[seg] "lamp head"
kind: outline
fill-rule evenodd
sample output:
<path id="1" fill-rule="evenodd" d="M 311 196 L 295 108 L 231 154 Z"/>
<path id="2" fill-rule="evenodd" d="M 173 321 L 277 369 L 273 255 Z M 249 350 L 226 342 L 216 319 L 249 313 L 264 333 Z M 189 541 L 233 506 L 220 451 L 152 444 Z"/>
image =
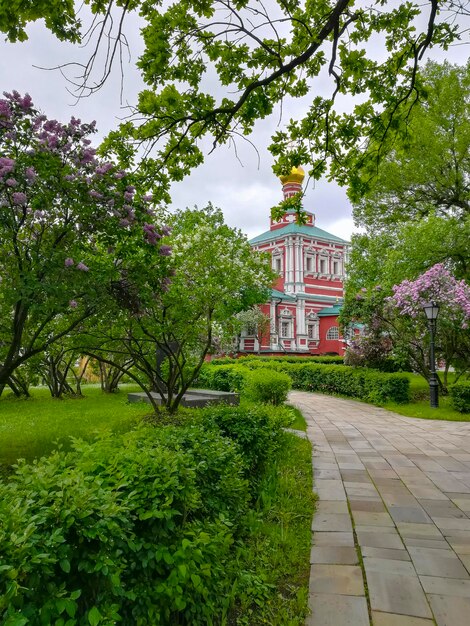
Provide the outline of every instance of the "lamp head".
<path id="1" fill-rule="evenodd" d="M 423 309 L 425 313 L 427 318 L 429 321 L 433 321 L 437 320 L 438 315 L 439 311 L 439 304 L 433 301 L 423 305 Z"/>

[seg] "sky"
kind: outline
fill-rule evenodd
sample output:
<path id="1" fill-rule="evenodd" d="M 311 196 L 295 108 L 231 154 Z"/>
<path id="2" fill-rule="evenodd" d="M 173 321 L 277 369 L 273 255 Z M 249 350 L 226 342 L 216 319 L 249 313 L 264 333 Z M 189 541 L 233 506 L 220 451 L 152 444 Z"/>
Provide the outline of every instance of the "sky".
<path id="1" fill-rule="evenodd" d="M 125 104 L 135 104 L 137 95 L 143 84 L 135 65 L 142 47 L 137 19 L 130 15 L 126 29 L 132 55 L 131 60 L 124 63 L 125 74 L 122 105 L 120 101 L 121 86 L 119 72 L 115 71 L 102 89 L 90 97 L 77 101 L 67 90 L 67 82 L 59 71 L 41 70 L 88 56 L 90 50 L 81 50 L 74 46 L 60 42 L 39 22 L 27 26 L 29 41 L 13 44 L 0 41 L 0 91 L 29 92 L 36 106 L 49 117 L 65 121 L 72 115 L 86 121 L 96 120 L 99 132 L 98 139 L 105 136 L 126 114 Z M 235 149 L 223 146 L 207 156 L 204 163 L 182 181 L 174 184 L 171 191 L 173 208 L 205 206 L 209 201 L 223 210 L 227 224 L 239 228 L 250 237 L 269 229 L 269 209 L 283 198 L 281 184 L 272 171 L 273 158 L 267 149 L 271 136 L 278 128 L 279 118 L 272 115 L 270 119 L 259 122 L 250 138 L 257 150 L 241 139 Z M 311 180 L 306 189 L 303 208 L 316 214 L 316 226 L 348 240 L 355 229 L 352 218 L 352 209 L 344 190 L 332 182 Z M 468 55 L 467 46 L 459 46 L 446 53 L 432 53 L 430 57 L 440 61 L 446 58 L 455 63 L 465 63 Z M 302 113 L 302 102 L 294 101 L 284 104 L 283 122 Z M 73 75 L 73 67 L 68 74 Z"/>

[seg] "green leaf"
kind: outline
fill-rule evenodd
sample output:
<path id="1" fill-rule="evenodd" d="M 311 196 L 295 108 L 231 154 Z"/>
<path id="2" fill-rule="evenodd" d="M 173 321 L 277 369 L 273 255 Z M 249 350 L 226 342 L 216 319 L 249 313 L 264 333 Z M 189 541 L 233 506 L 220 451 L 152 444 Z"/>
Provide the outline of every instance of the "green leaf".
<path id="1" fill-rule="evenodd" d="M 64 572 L 69 573 L 71 569 L 70 562 L 66 559 L 62 559 L 59 563 L 61 568 Z"/>
<path id="2" fill-rule="evenodd" d="M 91 626 L 97 626 L 101 620 L 102 617 L 101 614 L 96 606 L 95 606 L 91 608 L 88 614 L 88 620 Z"/>

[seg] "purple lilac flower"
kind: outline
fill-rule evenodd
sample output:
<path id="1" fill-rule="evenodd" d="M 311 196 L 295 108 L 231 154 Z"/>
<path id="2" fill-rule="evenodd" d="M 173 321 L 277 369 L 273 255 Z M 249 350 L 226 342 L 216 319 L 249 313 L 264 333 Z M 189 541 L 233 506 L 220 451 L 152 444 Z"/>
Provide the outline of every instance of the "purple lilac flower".
<path id="1" fill-rule="evenodd" d="M 70 267 L 74 265 L 74 260 L 71 258 L 69 257 L 65 259 L 64 263 L 65 267 Z"/>
<path id="2" fill-rule="evenodd" d="M 152 245 L 156 245 L 157 241 L 162 238 L 161 234 L 156 231 L 155 225 L 151 224 L 145 223 L 143 227 L 144 233 L 144 237 L 148 243 Z"/>
<path id="3" fill-rule="evenodd" d="M 170 256 L 171 254 L 171 247 L 167 245 L 162 245 L 159 249 L 159 254 L 162 256 Z"/>
<path id="4" fill-rule="evenodd" d="M 37 173 L 33 167 L 27 167 L 25 170 L 25 175 L 27 179 L 29 182 L 33 182 L 37 177 Z"/>
<path id="5" fill-rule="evenodd" d="M 126 172 L 124 170 L 120 170 L 114 174 L 114 178 L 119 180 L 120 179 L 124 178 L 126 176 Z"/>
<path id="6" fill-rule="evenodd" d="M 11 173 L 14 169 L 15 165 L 15 161 L 12 159 L 5 157 L 1 157 L 0 160 L 0 177 L 2 177 Z"/>
<path id="7" fill-rule="evenodd" d="M 172 230 L 172 228 L 167 226 L 163 226 L 162 229 L 162 234 L 165 236 L 169 236 L 171 234 Z"/>
<path id="8" fill-rule="evenodd" d="M 112 163 L 108 162 L 102 164 L 96 168 L 96 174 L 103 175 L 107 173 L 114 167 Z"/>
<path id="9" fill-rule="evenodd" d="M 76 267 L 79 270 L 84 272 L 88 272 L 89 270 L 89 269 L 83 262 L 79 262 Z"/>
<path id="10" fill-rule="evenodd" d="M 133 199 L 133 194 L 130 192 L 126 191 L 125 193 L 124 191 L 124 199 L 127 201 L 132 201 Z"/>
<path id="11" fill-rule="evenodd" d="M 75 309 L 78 305 L 78 303 L 74 300 L 70 300 L 69 305 L 71 308 Z"/>
<path id="12" fill-rule="evenodd" d="M 130 225 L 130 221 L 126 218 L 122 218 L 119 223 L 121 227 L 126 227 Z"/>
<path id="13" fill-rule="evenodd" d="M 99 192 L 93 189 L 89 191 L 89 194 L 92 198 L 97 199 L 102 199 L 103 197 L 103 195 Z"/>
<path id="14" fill-rule="evenodd" d="M 147 194 L 141 197 L 144 202 L 151 202 L 153 199 L 153 195 L 151 194 Z"/>
<path id="15" fill-rule="evenodd" d="M 27 201 L 27 199 L 26 195 L 22 192 L 16 192 L 12 194 L 13 203 L 17 205 L 25 205 Z"/>
<path id="16" fill-rule="evenodd" d="M 19 184 L 18 183 L 16 180 L 17 179 L 10 178 L 5 181 L 7 186 L 11 187 L 15 187 Z"/>

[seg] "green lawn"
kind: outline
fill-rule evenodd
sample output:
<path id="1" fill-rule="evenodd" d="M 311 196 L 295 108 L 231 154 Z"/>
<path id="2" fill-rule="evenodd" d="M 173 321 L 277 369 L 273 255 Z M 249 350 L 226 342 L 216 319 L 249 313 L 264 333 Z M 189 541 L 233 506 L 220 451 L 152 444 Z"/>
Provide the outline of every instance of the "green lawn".
<path id="1" fill-rule="evenodd" d="M 470 414 L 464 414 L 452 409 L 449 396 L 439 396 L 439 408 L 430 408 L 429 391 L 429 384 L 423 377 L 416 374 L 407 374 L 410 380 L 410 388 L 412 400 L 409 404 L 404 404 L 388 403 L 383 407 L 388 410 L 393 411 L 402 415 L 412 417 L 427 419 L 433 419 L 455 421 L 470 421 Z M 455 378 L 454 373 L 449 373 L 448 378 L 448 385 L 452 384 Z"/>
<path id="2" fill-rule="evenodd" d="M 82 389 L 85 397 L 76 399 L 52 399 L 48 390 L 44 388 L 33 389 L 31 399 L 17 399 L 12 395 L 5 394 L 0 400 L 0 465 L 10 465 L 20 458 L 31 460 L 49 453 L 59 445 L 67 447 L 71 436 L 86 439 L 92 439 L 107 431 L 120 432 L 130 429 L 142 416 L 151 412 L 149 405 L 143 403 L 135 404 L 127 404 L 127 392 L 136 390 L 135 385 L 122 385 L 119 394 L 105 394 L 97 387 L 87 386 Z"/>

